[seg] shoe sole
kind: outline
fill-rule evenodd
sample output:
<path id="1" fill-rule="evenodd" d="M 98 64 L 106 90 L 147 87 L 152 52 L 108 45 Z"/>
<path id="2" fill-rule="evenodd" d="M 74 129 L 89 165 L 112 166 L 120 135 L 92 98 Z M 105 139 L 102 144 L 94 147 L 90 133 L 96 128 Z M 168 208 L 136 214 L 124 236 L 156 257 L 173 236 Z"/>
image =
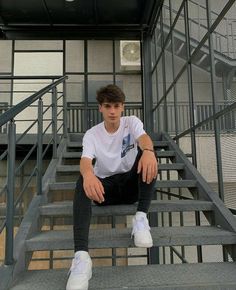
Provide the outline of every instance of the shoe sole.
<path id="1" fill-rule="evenodd" d="M 153 245 L 153 243 L 147 244 L 134 243 L 136 247 L 145 248 L 151 248 Z"/>
<path id="2" fill-rule="evenodd" d="M 79 290 L 88 290 L 89 288 L 89 282 L 88 285 L 87 285 L 83 287 L 77 289 Z M 91 271 L 88 278 L 88 282 L 92 277 L 92 271 Z M 72 288 L 66 288 L 66 290 L 70 290 Z"/>

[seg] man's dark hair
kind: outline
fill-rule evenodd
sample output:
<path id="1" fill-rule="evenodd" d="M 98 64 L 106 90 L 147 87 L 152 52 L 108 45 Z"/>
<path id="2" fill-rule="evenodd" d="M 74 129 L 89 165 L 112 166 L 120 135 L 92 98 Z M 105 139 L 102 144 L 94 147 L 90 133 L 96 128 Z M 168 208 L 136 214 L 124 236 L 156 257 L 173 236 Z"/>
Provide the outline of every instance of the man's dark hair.
<path id="1" fill-rule="evenodd" d="M 117 86 L 112 84 L 110 84 L 106 86 L 101 88 L 97 91 L 97 95 L 96 98 L 98 102 L 100 105 L 105 102 L 113 103 L 117 103 L 119 102 L 124 103 L 125 101 L 125 95 L 121 89 Z"/>

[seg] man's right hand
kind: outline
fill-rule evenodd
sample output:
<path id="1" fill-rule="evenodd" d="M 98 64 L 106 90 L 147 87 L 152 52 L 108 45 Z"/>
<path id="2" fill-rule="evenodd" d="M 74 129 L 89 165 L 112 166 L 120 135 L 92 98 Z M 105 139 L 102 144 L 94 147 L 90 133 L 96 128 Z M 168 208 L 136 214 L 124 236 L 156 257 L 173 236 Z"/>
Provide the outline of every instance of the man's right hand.
<path id="1" fill-rule="evenodd" d="M 84 174 L 83 179 L 84 179 L 83 186 L 86 194 L 88 198 L 97 202 L 100 203 L 104 202 L 104 189 L 102 184 L 100 180 L 92 173 L 89 173 L 85 175 Z"/>

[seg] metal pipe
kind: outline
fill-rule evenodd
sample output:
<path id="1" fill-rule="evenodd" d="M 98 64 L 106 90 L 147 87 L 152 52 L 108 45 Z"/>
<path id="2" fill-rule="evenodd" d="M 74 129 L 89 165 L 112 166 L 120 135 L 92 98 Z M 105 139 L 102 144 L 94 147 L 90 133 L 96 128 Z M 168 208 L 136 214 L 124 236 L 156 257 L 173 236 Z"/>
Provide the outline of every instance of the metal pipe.
<path id="1" fill-rule="evenodd" d="M 188 23 L 189 18 L 188 9 L 188 4 L 185 0 L 184 11 L 185 18 L 184 16 L 185 27 L 186 43 L 186 48 L 187 60 L 189 60 L 187 67 L 188 86 L 189 96 L 189 100 L 190 120 L 190 126 L 191 128 L 195 124 L 194 111 L 193 87 L 192 71 L 191 56 L 190 37 L 190 33 Z M 191 130 L 191 152 L 193 157 L 192 162 L 195 167 L 197 167 L 196 148 L 196 143 L 195 130 Z"/>
<path id="2" fill-rule="evenodd" d="M 7 184 L 6 207 L 6 226 L 5 249 L 5 264 L 8 265 L 12 265 L 14 261 L 13 253 L 14 229 L 14 203 L 15 181 L 15 161 L 16 139 L 16 126 L 14 120 L 11 120 L 9 124 L 8 125 L 8 133 L 9 131 L 8 140 L 8 149 L 7 172 Z"/>
<path id="3" fill-rule="evenodd" d="M 67 122 L 68 124 L 67 119 L 67 96 L 66 83 L 64 80 L 63 85 L 63 137 L 66 138 L 68 137 L 68 129 Z"/>
<path id="4" fill-rule="evenodd" d="M 189 95 L 189 101 L 190 121 L 190 125 L 192 128 L 195 123 L 194 114 L 194 110 L 193 89 L 192 69 L 191 60 L 191 52 L 190 41 L 189 20 L 188 5 L 187 1 L 185 1 L 184 8 L 184 17 L 186 41 L 186 51 L 188 63 L 187 68 L 188 87 Z M 190 134 L 191 134 L 191 144 L 192 162 L 195 167 L 197 167 L 196 148 L 196 143 L 195 130 L 192 130 Z M 201 246 L 197 246 L 197 248 L 198 262 L 202 262 L 202 251 Z"/>
<path id="5" fill-rule="evenodd" d="M 223 109 L 215 114 L 216 115 L 213 115 L 200 122 L 192 127 L 184 131 L 178 135 L 173 138 L 175 140 L 179 139 L 188 134 L 192 131 L 191 130 L 199 128 L 203 126 L 204 124 L 209 123 L 209 122 L 219 118 L 224 115 L 232 111 L 236 108 L 236 102 L 235 102 L 231 105 L 227 106 Z"/>
<path id="6" fill-rule="evenodd" d="M 12 119 L 30 105 L 36 101 L 51 90 L 51 89 L 59 84 L 64 80 L 68 77 L 67 76 L 63 76 L 65 77 L 62 77 L 53 83 L 43 88 L 36 93 L 27 98 L 4 113 L 0 116 L 0 126 L 4 125 L 6 123 Z"/>
<path id="7" fill-rule="evenodd" d="M 11 80 L 10 85 L 10 104 L 11 108 L 13 106 L 13 102 L 14 88 L 14 75 L 13 77 L 14 72 L 15 58 L 15 52 L 14 54 L 15 48 L 15 40 L 13 40 L 12 43 L 11 60 L 11 76 L 6 76 Z M 1 77 L 1 79 L 5 79 L 3 78 Z"/>
<path id="8" fill-rule="evenodd" d="M 7 80 L 27 80 L 32 79 L 32 80 L 36 79 L 34 80 L 40 79 L 38 80 L 45 79 L 57 79 L 61 78 L 61 75 L 57 75 L 47 76 L 44 75 L 40 76 L 21 76 L 5 75 L 0 75 L 0 79 Z M 58 53 L 58 50 L 57 51 Z"/>
<path id="9" fill-rule="evenodd" d="M 88 78 L 88 40 L 85 40 L 84 43 L 84 106 L 85 106 L 83 122 L 82 127 L 82 131 L 85 132 L 88 128 L 88 124 L 90 124 L 90 121 L 88 109 L 88 81 L 89 83 Z"/>
<path id="10" fill-rule="evenodd" d="M 175 52 L 174 41 L 173 30 L 174 28 L 172 26 L 173 22 L 172 15 L 172 4 L 171 0 L 169 0 L 170 16 L 170 21 L 171 39 L 171 48 L 172 66 L 172 71 L 173 81 L 175 78 L 175 65 L 174 50 Z M 177 102 L 177 92 L 176 85 L 175 83 L 173 88 L 174 98 L 174 111 L 175 129 L 175 134 L 178 135 L 178 119 Z"/>
<path id="11" fill-rule="evenodd" d="M 164 40 L 164 36 L 163 19 L 163 15 L 161 11 L 160 18 L 160 24 L 161 38 L 162 56 L 162 67 L 163 85 L 163 95 L 165 96 L 164 101 L 163 113 L 164 115 L 164 129 L 167 133 L 168 131 L 168 118 L 167 113 L 168 115 L 167 108 L 167 102 L 166 85 L 166 78 L 165 61 L 165 53 Z"/>
<path id="12" fill-rule="evenodd" d="M 113 72 L 112 70 L 113 76 L 113 84 L 116 84 L 116 73 L 115 75 L 116 69 L 116 52 L 115 41 L 113 38 L 112 43 L 112 56 L 113 60 L 112 65 Z"/>
<path id="13" fill-rule="evenodd" d="M 188 262 L 182 254 L 183 253 L 181 253 L 176 249 L 174 248 L 176 247 L 170 246 L 170 250 L 172 250 L 172 252 L 173 252 L 177 255 L 178 259 L 179 257 L 183 264 L 184 263 L 188 263 Z"/>
<path id="14" fill-rule="evenodd" d="M 55 86 L 52 91 L 52 127 L 53 145 L 53 158 L 57 158 L 57 89 Z"/>
<path id="15" fill-rule="evenodd" d="M 197 8 L 198 13 L 197 11 L 198 17 L 198 41 L 200 41 L 200 35 L 201 35 L 200 31 L 201 27 L 200 22 L 200 6 L 201 5 L 197 4 L 198 10 Z"/>
<path id="16" fill-rule="evenodd" d="M 143 91 L 144 99 L 143 97 L 144 111 L 144 119 L 147 132 L 152 133 L 153 131 L 153 118 L 152 105 L 153 101 L 152 94 L 152 82 L 151 67 L 150 48 L 151 38 L 148 36 L 143 36 L 142 39 L 141 43 L 142 47 L 142 62 L 143 82 Z"/>
<path id="17" fill-rule="evenodd" d="M 230 57 L 230 53 L 229 42 L 229 33 L 228 28 L 229 26 L 228 19 L 226 19 L 226 28 L 227 42 L 227 53 L 228 57 Z"/>
<path id="18" fill-rule="evenodd" d="M 42 194 L 42 149 L 43 139 L 42 135 L 43 129 L 43 102 L 41 98 L 40 98 L 38 102 L 38 122 L 37 141 L 37 194 L 40 195 Z"/>
<path id="19" fill-rule="evenodd" d="M 215 141 L 216 149 L 217 170 L 218 180 L 218 185 L 219 195 L 222 200 L 224 200 L 224 188 L 223 181 L 222 160 L 221 152 L 220 137 L 220 133 L 219 120 L 218 118 L 214 118 Z M 215 71 L 214 52 L 212 35 L 210 32 L 209 37 L 209 42 L 210 64 L 210 69 L 211 81 L 212 93 L 213 111 L 213 115 L 214 117 L 217 111 L 216 98 L 216 81 L 215 79 L 216 75 Z M 206 1 L 207 15 L 207 23 L 209 31 L 212 23 L 210 10 L 211 12 L 211 6 L 209 2 L 210 1 Z"/>

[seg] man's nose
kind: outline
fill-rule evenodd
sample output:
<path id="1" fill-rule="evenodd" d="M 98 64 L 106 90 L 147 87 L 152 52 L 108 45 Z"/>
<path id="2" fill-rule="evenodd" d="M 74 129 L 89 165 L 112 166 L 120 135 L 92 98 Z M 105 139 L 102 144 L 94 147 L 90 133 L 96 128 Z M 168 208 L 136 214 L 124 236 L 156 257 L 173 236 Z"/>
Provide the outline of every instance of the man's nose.
<path id="1" fill-rule="evenodd" d="M 111 114 L 115 113 L 115 108 L 113 107 L 110 108 L 110 113 L 113 113 Z"/>

